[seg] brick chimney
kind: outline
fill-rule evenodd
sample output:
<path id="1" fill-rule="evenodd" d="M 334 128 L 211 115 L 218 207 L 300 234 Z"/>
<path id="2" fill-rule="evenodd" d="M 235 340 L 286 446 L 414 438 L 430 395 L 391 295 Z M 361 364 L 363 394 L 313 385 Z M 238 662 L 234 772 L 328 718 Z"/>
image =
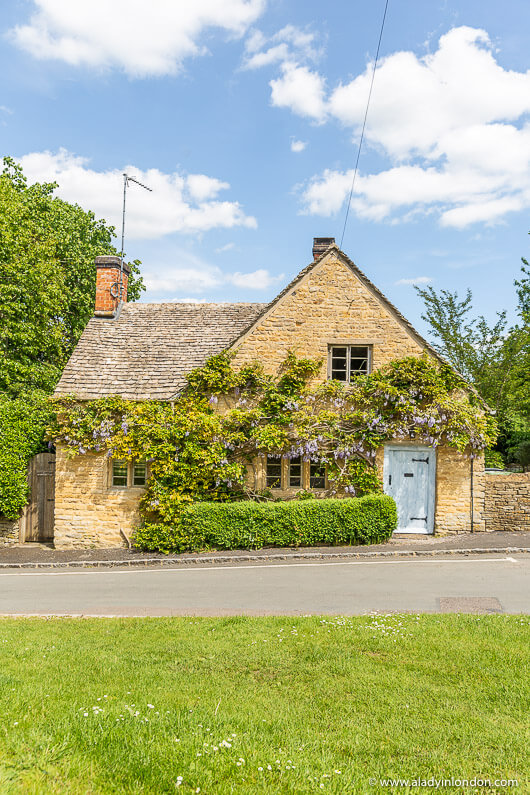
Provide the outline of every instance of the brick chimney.
<path id="1" fill-rule="evenodd" d="M 313 238 L 313 249 L 312 249 L 314 260 L 318 259 L 327 249 L 331 245 L 335 243 L 335 238 L 330 237 L 322 238 L 324 237 Z"/>
<path id="2" fill-rule="evenodd" d="M 96 272 L 96 284 L 95 317 L 113 318 L 121 301 L 127 302 L 127 287 L 130 268 L 123 262 L 123 273 L 122 286 L 120 290 L 120 257 L 113 255 L 108 256 L 99 256 L 95 258 Z"/>

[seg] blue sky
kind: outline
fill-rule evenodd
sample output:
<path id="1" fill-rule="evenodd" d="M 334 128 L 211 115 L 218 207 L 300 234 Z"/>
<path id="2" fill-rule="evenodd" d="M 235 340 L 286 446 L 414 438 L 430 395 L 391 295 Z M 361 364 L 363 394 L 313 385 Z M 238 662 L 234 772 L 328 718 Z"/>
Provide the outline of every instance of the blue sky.
<path id="1" fill-rule="evenodd" d="M 0 9 L 3 38 L 0 49 L 0 131 L 3 153 L 19 158 L 31 180 L 57 180 L 60 194 L 119 226 L 123 169 L 154 188 L 150 194 L 132 185 L 128 195 L 126 255 L 141 259 L 148 289 L 142 300 L 267 301 L 311 259 L 312 236 L 334 236 L 340 240 L 384 2 L 289 0 L 75 0 L 5 0 Z M 474 289 L 476 308 L 491 318 L 499 308 L 514 309 L 513 281 L 528 250 L 530 194 L 530 80 L 527 32 L 530 28 L 530 3 L 517 0 L 502 4 L 492 0 L 390 0 L 354 196 L 342 248 L 421 330 L 421 304 L 411 285 L 413 281 L 453 290 Z"/>

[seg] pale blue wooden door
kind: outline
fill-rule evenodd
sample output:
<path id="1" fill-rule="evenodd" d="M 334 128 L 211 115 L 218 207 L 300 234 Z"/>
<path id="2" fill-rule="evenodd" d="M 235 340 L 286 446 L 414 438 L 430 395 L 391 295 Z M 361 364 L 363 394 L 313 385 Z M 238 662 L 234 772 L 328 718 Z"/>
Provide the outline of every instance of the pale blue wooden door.
<path id="1" fill-rule="evenodd" d="M 411 448 L 387 447 L 385 451 L 384 491 L 393 497 L 397 505 L 398 519 L 398 531 L 402 532 L 423 533 L 432 533 L 434 529 L 435 454 L 434 448 Z"/>

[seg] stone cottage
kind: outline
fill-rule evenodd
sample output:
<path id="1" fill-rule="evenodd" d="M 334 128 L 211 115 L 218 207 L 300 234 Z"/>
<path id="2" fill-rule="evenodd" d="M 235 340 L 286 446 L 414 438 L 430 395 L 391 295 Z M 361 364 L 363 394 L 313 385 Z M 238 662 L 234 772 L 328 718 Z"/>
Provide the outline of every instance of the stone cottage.
<path id="1" fill-rule="evenodd" d="M 204 363 L 210 356 L 226 349 L 235 352 L 234 367 L 259 360 L 267 373 L 275 373 L 291 349 L 299 356 L 322 358 L 321 379 L 336 378 L 350 383 L 357 373 L 366 373 L 405 355 L 437 354 L 414 328 L 330 238 L 314 238 L 313 259 L 274 300 L 267 304 L 247 303 L 190 304 L 186 303 L 127 303 L 127 267 L 121 275 L 119 257 L 98 257 L 95 314 L 86 327 L 56 389 L 56 396 L 75 394 L 81 401 L 115 394 L 133 400 L 154 399 L 171 401 L 184 385 L 187 373 Z M 378 452 L 377 463 L 386 489 L 398 502 L 399 532 L 442 534 L 469 530 L 472 514 L 475 530 L 484 530 L 484 468 L 482 458 L 475 459 L 472 479 L 470 459 L 449 447 L 430 448 L 409 443 L 390 443 Z M 139 518 L 138 506 L 148 474 L 145 462 L 113 461 L 101 454 L 85 454 L 70 459 L 59 445 L 56 459 L 55 546 L 116 546 L 126 542 Z M 280 496 L 288 496 L 303 488 L 322 492 L 326 487 L 326 473 L 312 462 L 262 457 L 250 475 L 257 490 L 269 486 Z"/>

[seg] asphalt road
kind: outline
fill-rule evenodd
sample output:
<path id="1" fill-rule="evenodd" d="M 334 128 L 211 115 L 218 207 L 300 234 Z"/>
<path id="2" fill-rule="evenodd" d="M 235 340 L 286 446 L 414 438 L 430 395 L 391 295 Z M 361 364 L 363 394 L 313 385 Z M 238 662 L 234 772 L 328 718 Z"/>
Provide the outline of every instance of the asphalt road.
<path id="1" fill-rule="evenodd" d="M 223 615 L 246 614 L 253 615 L 360 614 L 372 611 L 397 612 L 436 612 L 440 611 L 530 613 L 530 555 L 481 555 L 456 559 L 445 556 L 440 558 L 328 562 L 271 563 L 167 568 L 58 571 L 1 571 L 0 576 L 0 615 L 92 615 L 119 616 Z"/>

